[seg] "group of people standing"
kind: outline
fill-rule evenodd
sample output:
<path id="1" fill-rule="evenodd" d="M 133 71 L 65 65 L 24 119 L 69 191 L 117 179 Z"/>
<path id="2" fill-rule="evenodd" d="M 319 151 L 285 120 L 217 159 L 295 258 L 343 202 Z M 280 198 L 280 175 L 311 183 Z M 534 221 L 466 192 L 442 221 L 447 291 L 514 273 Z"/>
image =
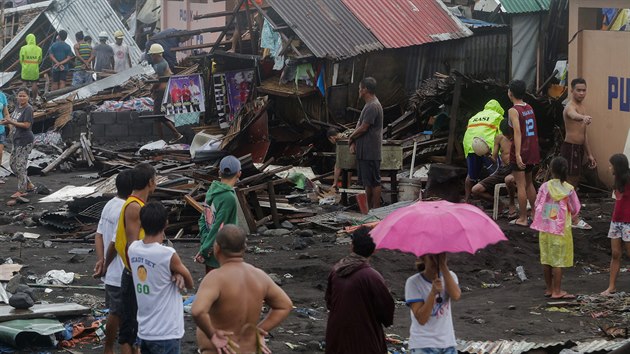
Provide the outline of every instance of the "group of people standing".
<path id="1" fill-rule="evenodd" d="M 65 30 L 59 30 L 56 40 L 50 47 L 47 57 L 52 62 L 52 91 L 65 88 L 68 75 L 72 71 L 72 86 L 79 86 L 93 82 L 93 73 L 112 72 L 118 72 L 123 71 L 131 67 L 128 45 L 124 44 L 124 33 L 119 30 L 113 33 L 115 44 L 107 44 L 110 35 L 104 31 L 99 33 L 98 43 L 93 46 L 91 37 L 80 31 L 75 34 L 76 43 L 73 48 L 66 42 L 68 34 Z M 39 91 L 38 84 L 40 77 L 40 67 L 44 59 L 41 47 L 38 45 L 34 34 L 28 34 L 26 38 L 26 45 L 20 49 L 21 78 L 25 85 L 31 85 L 31 94 L 33 99 L 37 99 Z"/>
<path id="2" fill-rule="evenodd" d="M 581 206 L 576 191 L 584 168 L 594 169 L 598 166 L 589 146 L 587 129 L 593 118 L 587 114 L 583 102 L 586 97 L 587 83 L 583 78 L 575 78 L 570 85 L 570 99 L 563 112 L 565 127 L 565 138 L 558 155 L 549 164 L 550 179 L 542 184 L 537 191 L 534 186 L 532 173 L 541 161 L 538 140 L 537 123 L 533 108 L 524 101 L 526 89 L 525 83 L 517 79 L 509 84 L 508 95 L 513 105 L 508 111 L 508 120 L 503 119 L 503 110 L 495 99 L 486 104 L 486 109 L 470 119 L 464 139 L 464 146 L 467 150 L 468 172 L 466 183 L 466 202 L 471 195 L 492 201 L 494 186 L 499 183 L 506 183 L 510 197 L 510 203 L 507 209 L 508 216 L 515 218 L 509 223 L 518 226 L 530 227 L 539 232 L 540 255 L 546 287 L 544 295 L 556 299 L 574 299 L 576 296 L 561 289 L 562 269 L 573 266 L 573 247 L 572 228 L 591 230 L 591 226 L 578 216 Z M 616 292 L 616 281 L 619 271 L 623 242 L 630 257 L 630 194 L 624 193 L 630 180 L 630 171 L 627 157 L 623 154 L 615 154 L 610 159 L 610 167 L 615 179 L 614 187 L 616 203 L 608 236 L 611 240 L 612 255 L 609 286 L 601 295 L 609 295 Z M 479 179 L 480 171 L 492 161 L 498 166 L 486 179 Z M 514 193 L 518 201 L 518 212 L 514 206 Z M 528 213 L 528 203 L 532 207 L 531 219 Z"/>
<path id="3" fill-rule="evenodd" d="M 156 188 L 156 173 L 151 165 L 143 163 L 130 170 L 122 171 L 116 178 L 117 196 L 108 202 L 103 210 L 95 238 L 97 255 L 94 276 L 102 278 L 106 285 L 106 303 L 110 311 L 107 319 L 105 353 L 113 353 L 116 337 L 122 354 L 133 353 L 140 347 L 141 353 L 180 353 L 181 339 L 185 334 L 181 289 L 193 289 L 194 279 L 173 248 L 163 245 L 168 221 L 168 212 L 161 203 L 147 201 Z M 284 291 L 264 272 L 244 262 L 246 235 L 244 230 L 236 225 L 236 197 L 233 187 L 240 174 L 240 161 L 233 156 L 226 156 L 219 165 L 221 180 L 214 182 L 208 192 L 206 210 L 199 223 L 203 224 L 200 251 L 194 260 L 206 264 L 207 273 L 199 286 L 191 311 L 197 327 L 196 336 L 200 353 L 269 352 L 264 337 L 287 317 L 292 308 L 291 301 Z M 259 320 L 264 302 L 270 310 Z"/>

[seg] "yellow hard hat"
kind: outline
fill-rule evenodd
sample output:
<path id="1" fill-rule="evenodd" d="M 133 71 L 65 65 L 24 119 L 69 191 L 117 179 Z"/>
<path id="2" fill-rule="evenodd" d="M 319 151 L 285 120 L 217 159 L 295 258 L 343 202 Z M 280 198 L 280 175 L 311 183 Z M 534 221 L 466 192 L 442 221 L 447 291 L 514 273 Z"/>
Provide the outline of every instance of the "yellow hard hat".
<path id="1" fill-rule="evenodd" d="M 118 30 L 114 32 L 114 38 L 123 38 L 124 36 L 123 32 L 119 30 Z"/>
<path id="2" fill-rule="evenodd" d="M 155 44 L 152 44 L 148 52 L 148 54 L 162 54 L 164 51 L 163 46 L 157 43 L 153 43 Z"/>

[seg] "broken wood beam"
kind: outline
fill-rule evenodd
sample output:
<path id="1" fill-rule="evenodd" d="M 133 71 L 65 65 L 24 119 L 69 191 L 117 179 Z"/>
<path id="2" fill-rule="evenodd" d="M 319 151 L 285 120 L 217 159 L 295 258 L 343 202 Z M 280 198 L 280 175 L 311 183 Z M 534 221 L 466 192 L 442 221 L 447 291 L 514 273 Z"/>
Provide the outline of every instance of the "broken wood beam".
<path id="1" fill-rule="evenodd" d="M 294 166 L 290 165 L 288 166 L 284 166 L 280 167 L 251 176 L 239 181 L 238 185 L 246 185 L 246 184 L 255 182 L 263 178 L 272 176 L 278 173 L 289 170 L 290 169 Z"/>
<path id="2" fill-rule="evenodd" d="M 75 142 L 72 146 L 65 150 L 60 156 L 47 166 L 43 169 L 41 170 L 41 174 L 44 175 L 51 171 L 71 156 L 82 146 L 81 142 Z"/>
<path id="3" fill-rule="evenodd" d="M 250 232 L 253 232 L 257 229 L 255 220 L 252 213 L 248 203 L 247 202 L 245 195 L 243 192 L 237 189 L 236 192 L 237 198 L 238 200 L 244 215 L 245 219 L 249 229 L 250 229 Z"/>
<path id="4" fill-rule="evenodd" d="M 457 119 L 461 97 L 462 91 L 462 77 L 458 75 L 455 80 L 455 87 L 453 97 L 453 101 L 450 112 L 449 132 L 447 149 L 446 160 L 446 164 L 451 164 L 455 147 L 455 139 Z"/>
<path id="5" fill-rule="evenodd" d="M 173 33 L 161 35 L 157 34 L 148 39 L 151 40 L 159 40 L 168 38 L 183 37 L 191 36 L 201 34 L 203 33 L 220 32 L 230 28 L 227 26 L 220 26 L 218 27 L 211 27 L 199 29 L 191 30 L 179 30 Z"/>
<path id="6" fill-rule="evenodd" d="M 280 223 L 277 209 L 276 200 L 275 190 L 273 182 L 271 182 L 271 181 L 267 183 L 267 190 L 269 197 L 269 201 L 272 218 L 275 227 L 278 228 L 280 227 Z"/>
<path id="7" fill-rule="evenodd" d="M 246 194 L 254 191 L 263 190 L 267 188 L 267 184 L 266 183 L 262 183 L 262 184 L 252 186 L 243 188 L 240 188 L 241 191 Z M 280 179 L 271 181 L 272 182 L 276 185 L 286 183 L 289 181 L 287 178 L 282 178 L 284 179 Z"/>
<path id="8" fill-rule="evenodd" d="M 204 209 L 205 208 L 190 195 L 185 195 L 184 198 L 185 202 L 191 206 L 200 213 L 203 213 Z"/>

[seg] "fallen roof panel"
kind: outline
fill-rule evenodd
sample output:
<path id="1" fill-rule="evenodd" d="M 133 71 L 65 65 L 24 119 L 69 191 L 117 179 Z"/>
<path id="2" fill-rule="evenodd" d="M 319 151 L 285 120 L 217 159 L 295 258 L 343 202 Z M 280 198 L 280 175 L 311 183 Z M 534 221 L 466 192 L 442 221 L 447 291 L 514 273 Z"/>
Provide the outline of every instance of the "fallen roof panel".
<path id="1" fill-rule="evenodd" d="M 76 100 L 85 99 L 90 97 L 104 90 L 123 85 L 133 77 L 153 75 L 155 73 L 151 65 L 145 64 L 138 64 L 125 71 L 120 72 L 77 89 L 71 92 L 55 98 L 54 101 L 64 101 L 69 97 L 76 95 Z"/>
<path id="2" fill-rule="evenodd" d="M 383 45 L 379 41 L 349 10 L 344 4 L 337 0 L 268 0 L 269 3 L 273 8 L 317 57 L 323 58 L 340 59 L 352 57 L 364 53 L 383 49 Z"/>
<path id="3" fill-rule="evenodd" d="M 358 17 L 365 27 L 369 28 L 379 41 L 387 48 L 400 48 L 447 40 L 467 37 L 472 35 L 471 30 L 455 17 L 440 0 L 391 0 L 387 1 L 377 0 L 342 0 L 345 5 Z"/>

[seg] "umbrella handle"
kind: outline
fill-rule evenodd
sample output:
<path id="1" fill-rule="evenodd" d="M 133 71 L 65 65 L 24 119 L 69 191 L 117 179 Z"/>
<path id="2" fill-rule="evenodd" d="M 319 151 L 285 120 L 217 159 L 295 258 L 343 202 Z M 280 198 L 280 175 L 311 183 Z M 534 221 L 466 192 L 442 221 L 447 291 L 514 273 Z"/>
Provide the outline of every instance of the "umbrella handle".
<path id="1" fill-rule="evenodd" d="M 439 305 L 440 304 L 443 302 L 443 297 L 442 299 L 441 293 L 437 295 L 436 301 Z M 439 264 L 438 267 L 438 272 L 437 270 L 438 279 L 441 278 L 439 267 Z M 437 262 L 436 263 L 437 265 Z"/>

